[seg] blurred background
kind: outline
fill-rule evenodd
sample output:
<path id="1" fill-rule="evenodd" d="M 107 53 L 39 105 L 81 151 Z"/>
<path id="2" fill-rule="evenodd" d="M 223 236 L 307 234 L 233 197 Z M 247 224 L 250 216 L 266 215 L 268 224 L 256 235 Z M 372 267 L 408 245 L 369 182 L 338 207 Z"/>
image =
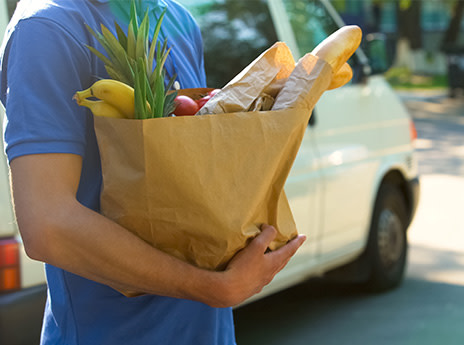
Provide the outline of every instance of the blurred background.
<path id="1" fill-rule="evenodd" d="M 390 65 L 393 65 L 385 75 L 394 87 L 425 87 L 429 88 L 446 87 L 449 83 L 453 85 L 463 84 L 462 75 L 447 72 L 463 64 L 456 57 L 464 53 L 464 36 L 462 32 L 463 24 L 464 2 L 456 0 L 363 0 L 336 0 L 331 1 L 347 24 L 358 24 L 366 34 L 373 33 L 379 33 L 384 36 Z M 455 91 L 453 87 L 453 96 Z"/>
<path id="2" fill-rule="evenodd" d="M 369 34 L 381 35 L 385 41 L 389 61 L 387 63 L 392 66 L 386 74 L 389 81 L 396 87 L 446 88 L 450 83 L 453 85 L 464 84 L 463 74 L 457 75 L 453 71 L 464 69 L 463 62 L 455 57 L 464 55 L 464 40 L 463 27 L 464 1 L 458 0 L 330 0 L 346 24 L 356 24 L 362 28 L 365 36 Z M 12 14 L 16 6 L 17 0 L 7 0 L 8 12 Z M 449 75 L 450 64 L 452 71 Z"/>

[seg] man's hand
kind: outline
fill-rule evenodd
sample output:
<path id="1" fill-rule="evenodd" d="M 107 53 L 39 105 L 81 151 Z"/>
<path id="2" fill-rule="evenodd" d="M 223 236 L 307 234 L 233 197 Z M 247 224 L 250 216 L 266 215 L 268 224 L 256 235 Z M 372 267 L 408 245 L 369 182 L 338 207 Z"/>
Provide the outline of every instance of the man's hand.
<path id="1" fill-rule="evenodd" d="M 221 298 L 226 305 L 236 305 L 242 302 L 246 299 L 261 291 L 263 287 L 270 283 L 276 274 L 283 269 L 290 259 L 296 252 L 306 239 L 305 235 L 300 235 L 279 249 L 271 252 L 267 252 L 268 247 L 275 237 L 277 233 L 274 227 L 267 225 L 263 225 L 261 234 L 256 237 L 248 246 L 236 254 L 227 267 L 224 273 L 224 280 L 227 285 L 226 290 L 228 295 Z"/>

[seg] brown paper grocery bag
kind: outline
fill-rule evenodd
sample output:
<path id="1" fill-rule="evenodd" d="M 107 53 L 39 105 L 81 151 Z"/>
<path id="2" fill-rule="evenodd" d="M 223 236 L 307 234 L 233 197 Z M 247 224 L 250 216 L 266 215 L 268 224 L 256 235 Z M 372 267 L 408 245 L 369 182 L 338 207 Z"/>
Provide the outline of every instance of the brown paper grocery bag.
<path id="1" fill-rule="evenodd" d="M 315 75 L 310 81 L 316 85 L 301 107 L 296 103 L 294 108 L 266 111 L 242 112 L 210 115 L 161 118 L 142 120 L 95 117 L 95 128 L 101 157 L 103 177 L 103 187 L 101 195 L 101 212 L 158 249 L 200 267 L 215 270 L 223 269 L 234 254 L 245 246 L 249 240 L 258 234 L 260 225 L 264 223 L 276 226 L 279 234 L 270 249 L 276 249 L 298 234 L 284 190 L 284 185 L 299 148 L 313 107 L 330 82 L 332 69 L 323 61 L 314 58 L 312 69 L 308 72 Z"/>
<path id="2" fill-rule="evenodd" d="M 161 250 L 201 267 L 220 270 L 235 253 L 246 245 L 248 239 L 256 236 L 262 223 L 274 224 L 280 231 L 274 247 L 283 244 L 296 235 L 296 229 L 283 187 L 304 133 L 309 113 L 308 109 L 293 109 L 271 112 L 238 113 L 189 117 L 163 118 L 147 120 L 125 120 L 97 117 L 95 123 L 102 164 L 103 178 L 103 188 L 101 198 L 102 213 Z"/>

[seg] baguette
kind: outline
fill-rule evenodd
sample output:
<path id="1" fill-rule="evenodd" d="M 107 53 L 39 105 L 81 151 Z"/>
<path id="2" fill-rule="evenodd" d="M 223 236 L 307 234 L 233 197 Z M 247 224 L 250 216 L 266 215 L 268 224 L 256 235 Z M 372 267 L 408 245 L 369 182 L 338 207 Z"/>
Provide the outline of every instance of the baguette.
<path id="1" fill-rule="evenodd" d="M 275 110 L 298 107 L 312 109 L 321 96 L 325 91 L 339 87 L 347 83 L 352 78 L 353 72 L 347 61 L 356 50 L 361 43 L 362 35 L 361 29 L 357 26 L 345 26 L 335 32 L 319 44 L 312 52 L 307 54 L 300 59 L 282 89 L 278 94 L 271 110 Z"/>
<path id="2" fill-rule="evenodd" d="M 362 31 L 357 25 L 349 25 L 341 28 L 321 42 L 311 53 L 327 62 L 332 68 L 334 76 L 353 54 L 360 45 L 362 38 Z"/>
<path id="3" fill-rule="evenodd" d="M 334 74 L 333 74 L 331 82 L 328 88 L 328 90 L 332 90 L 340 87 L 344 85 L 350 81 L 352 79 L 353 73 L 351 66 L 347 63 L 345 62 L 339 70 Z"/>

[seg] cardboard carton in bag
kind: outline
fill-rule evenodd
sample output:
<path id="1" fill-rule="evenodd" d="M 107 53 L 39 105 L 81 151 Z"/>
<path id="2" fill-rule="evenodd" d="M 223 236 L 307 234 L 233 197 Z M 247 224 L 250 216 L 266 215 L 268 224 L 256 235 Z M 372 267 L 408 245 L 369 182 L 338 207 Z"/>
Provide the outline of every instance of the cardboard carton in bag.
<path id="1" fill-rule="evenodd" d="M 279 232 L 270 249 L 276 249 L 298 234 L 284 190 L 284 185 L 300 146 L 313 106 L 330 83 L 332 71 L 329 65 L 316 57 L 311 57 L 309 70 L 311 87 L 305 101 L 279 110 L 225 113 L 211 115 L 158 118 L 145 120 L 119 119 L 95 117 L 95 127 L 101 156 L 103 176 L 103 188 L 101 198 L 101 212 L 155 247 L 176 257 L 201 267 L 214 270 L 222 270 L 236 252 L 245 247 L 248 241 L 260 232 L 259 227 L 264 223 L 274 225 Z M 278 70 L 288 69 L 287 78 L 292 78 L 291 72 L 296 71 L 294 61 L 288 60 Z M 259 59 L 274 59 L 276 54 L 263 54 Z M 267 78 L 267 84 L 275 82 L 276 74 Z M 263 90 L 270 85 L 260 85 Z"/>

